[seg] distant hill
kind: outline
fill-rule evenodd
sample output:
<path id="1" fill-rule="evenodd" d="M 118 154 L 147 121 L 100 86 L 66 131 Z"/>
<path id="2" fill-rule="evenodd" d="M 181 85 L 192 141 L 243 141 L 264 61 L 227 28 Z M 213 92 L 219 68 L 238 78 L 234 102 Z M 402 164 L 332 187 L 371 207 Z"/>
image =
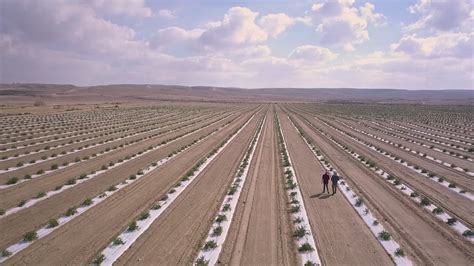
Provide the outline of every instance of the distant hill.
<path id="1" fill-rule="evenodd" d="M 32 97 L 51 98 L 52 100 L 83 101 L 90 99 L 109 101 L 142 101 L 165 100 L 207 101 L 252 102 L 285 101 L 312 102 L 372 102 L 395 103 L 422 103 L 445 104 L 474 104 L 474 90 L 411 90 L 389 89 L 364 89 L 342 88 L 317 88 L 313 89 L 291 88 L 269 88 L 251 89 L 198 86 L 154 85 L 142 85 L 124 84 L 81 87 L 70 85 L 44 84 L 27 84 L 15 83 L 13 84 L 0 84 L 0 102 L 10 98 L 19 99 L 26 97 Z"/>

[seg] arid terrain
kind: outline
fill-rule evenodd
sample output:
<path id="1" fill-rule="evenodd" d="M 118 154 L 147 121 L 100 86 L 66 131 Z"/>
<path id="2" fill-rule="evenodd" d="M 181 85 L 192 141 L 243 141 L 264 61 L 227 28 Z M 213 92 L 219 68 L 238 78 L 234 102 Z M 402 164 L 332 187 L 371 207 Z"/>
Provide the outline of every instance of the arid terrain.
<path id="1" fill-rule="evenodd" d="M 216 265 L 474 265 L 474 115 L 471 95 L 468 91 L 446 92 L 388 91 L 366 92 L 348 89 L 311 91 L 264 89 L 243 91 L 239 89 L 136 85 L 135 89 L 122 85 L 81 88 L 69 85 L 3 84 L 0 93 L 0 265 Z M 321 176 L 326 172 L 339 176 L 336 193 L 324 191 Z"/>

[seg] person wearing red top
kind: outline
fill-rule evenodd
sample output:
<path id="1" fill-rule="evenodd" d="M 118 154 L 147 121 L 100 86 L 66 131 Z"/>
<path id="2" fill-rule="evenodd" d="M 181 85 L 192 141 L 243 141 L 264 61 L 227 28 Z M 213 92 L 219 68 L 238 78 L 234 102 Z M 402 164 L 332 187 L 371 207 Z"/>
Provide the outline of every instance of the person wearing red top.
<path id="1" fill-rule="evenodd" d="M 328 195 L 330 192 L 329 193 L 328 183 L 330 178 L 327 171 L 323 174 L 322 178 L 323 184 L 323 193 L 327 190 Z"/>

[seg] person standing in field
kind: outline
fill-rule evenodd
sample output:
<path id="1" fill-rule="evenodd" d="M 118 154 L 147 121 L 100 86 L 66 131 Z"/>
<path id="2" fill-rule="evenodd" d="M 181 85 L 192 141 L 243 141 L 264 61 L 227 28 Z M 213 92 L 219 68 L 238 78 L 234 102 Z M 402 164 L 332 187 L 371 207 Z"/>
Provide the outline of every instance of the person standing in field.
<path id="1" fill-rule="evenodd" d="M 327 171 L 323 174 L 322 178 L 323 184 L 323 193 L 327 190 L 328 195 L 330 193 L 329 190 L 328 186 L 329 178 L 330 178 Z"/>
<path id="2" fill-rule="evenodd" d="M 333 194 L 335 194 L 337 190 L 338 180 L 340 179 L 336 172 L 334 172 L 331 178 L 332 184 L 332 185 Z"/>

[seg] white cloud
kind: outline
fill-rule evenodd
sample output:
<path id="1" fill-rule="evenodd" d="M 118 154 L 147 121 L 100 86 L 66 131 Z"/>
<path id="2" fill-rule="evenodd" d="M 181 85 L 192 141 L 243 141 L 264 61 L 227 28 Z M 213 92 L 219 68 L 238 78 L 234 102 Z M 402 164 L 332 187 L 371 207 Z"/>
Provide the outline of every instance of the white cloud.
<path id="1" fill-rule="evenodd" d="M 448 57 L 471 58 L 474 50 L 474 33 L 444 33 L 439 35 L 424 38 L 413 35 L 404 36 L 399 42 L 391 45 L 392 50 L 395 52 L 400 52 L 409 55 L 420 57 Z"/>
<path id="2" fill-rule="evenodd" d="M 158 15 L 163 18 L 168 19 L 176 19 L 176 12 L 172 10 L 164 9 L 162 9 L 158 11 Z"/>
<path id="3" fill-rule="evenodd" d="M 405 29 L 409 31 L 426 29 L 427 30 L 444 31 L 457 30 L 455 29 L 467 28 L 472 30 L 472 23 L 469 21 L 472 15 L 472 0 L 438 0 L 434 1 L 430 0 L 419 0 L 416 4 L 409 7 L 410 13 L 422 16 L 415 22 L 405 27 Z"/>
<path id="4" fill-rule="evenodd" d="M 294 60 L 307 62 L 315 64 L 325 63 L 332 60 L 336 59 L 338 55 L 327 48 L 317 46 L 309 45 L 304 45 L 296 48 L 290 53 L 289 58 L 290 60 Z"/>
<path id="5" fill-rule="evenodd" d="M 311 10 L 308 12 L 312 19 L 312 24 L 316 26 L 317 32 L 321 33 L 321 43 L 327 45 L 338 45 L 343 47 L 347 50 L 354 50 L 354 45 L 360 44 L 370 39 L 367 28 L 369 23 L 373 23 L 377 25 L 383 24 L 385 20 L 385 16 L 382 14 L 374 12 L 374 7 L 372 4 L 368 3 L 358 9 L 353 6 L 354 2 L 353 0 L 340 0 L 336 1 L 328 1 L 312 5 Z"/>
<path id="6" fill-rule="evenodd" d="M 295 23 L 295 20 L 287 15 L 283 13 L 279 13 L 277 14 L 271 14 L 264 16 L 259 19 L 259 24 L 270 36 L 274 38 L 285 31 L 287 28 Z"/>
<path id="7" fill-rule="evenodd" d="M 259 12 L 254 12 L 247 8 L 241 7 L 234 7 L 230 8 L 222 21 L 205 31 L 200 37 L 200 41 L 204 46 L 214 48 L 221 47 L 238 46 L 256 44 L 264 42 L 268 38 L 268 34 L 260 27 L 255 22 Z"/>
<path id="8" fill-rule="evenodd" d="M 152 10 L 145 5 L 145 0 L 93 0 L 89 2 L 95 8 L 99 11 L 105 14 L 110 15 L 125 15 L 135 17 L 151 17 L 153 14 Z M 84 1 L 84 4 L 88 4 L 88 1 Z"/>

